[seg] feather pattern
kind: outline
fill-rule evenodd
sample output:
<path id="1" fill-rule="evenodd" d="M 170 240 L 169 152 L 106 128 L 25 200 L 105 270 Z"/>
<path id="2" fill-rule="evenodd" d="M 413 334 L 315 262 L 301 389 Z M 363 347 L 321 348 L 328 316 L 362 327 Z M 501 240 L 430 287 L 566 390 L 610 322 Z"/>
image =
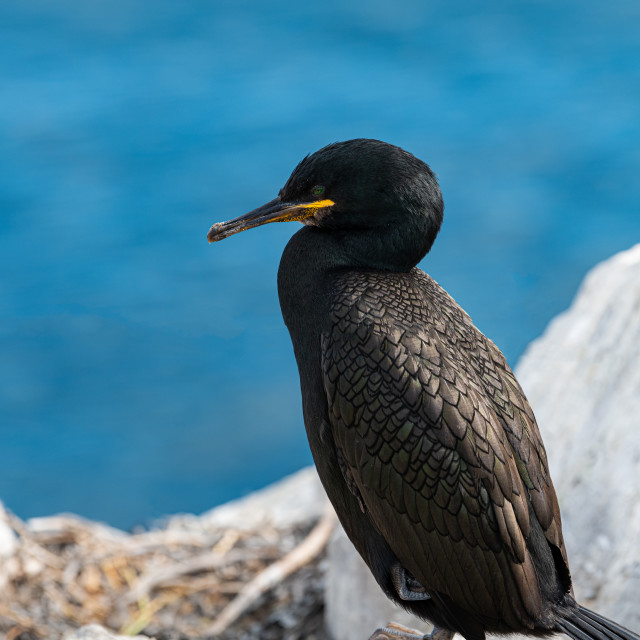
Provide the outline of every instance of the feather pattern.
<path id="1" fill-rule="evenodd" d="M 349 271 L 336 276 L 332 285 L 331 323 L 321 339 L 322 366 L 332 434 L 347 484 L 400 561 L 430 593 L 441 594 L 465 610 L 486 619 L 500 620 L 511 628 L 532 628 L 542 613 L 542 596 L 534 561 L 527 545 L 531 516 L 536 518 L 549 542 L 560 549 L 566 563 L 557 502 L 550 479 L 545 451 L 533 414 L 522 391 L 500 351 L 474 327 L 469 317 L 433 279 L 415 267 L 408 273 Z"/>

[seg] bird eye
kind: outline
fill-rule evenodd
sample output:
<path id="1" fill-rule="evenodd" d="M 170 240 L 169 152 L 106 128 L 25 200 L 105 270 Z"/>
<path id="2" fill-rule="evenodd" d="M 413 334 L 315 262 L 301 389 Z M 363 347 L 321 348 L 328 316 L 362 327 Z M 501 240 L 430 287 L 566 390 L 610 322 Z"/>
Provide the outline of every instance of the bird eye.
<path id="1" fill-rule="evenodd" d="M 325 187 L 320 185 L 316 186 L 312 189 L 313 196 L 319 196 L 323 195 L 325 191 Z"/>

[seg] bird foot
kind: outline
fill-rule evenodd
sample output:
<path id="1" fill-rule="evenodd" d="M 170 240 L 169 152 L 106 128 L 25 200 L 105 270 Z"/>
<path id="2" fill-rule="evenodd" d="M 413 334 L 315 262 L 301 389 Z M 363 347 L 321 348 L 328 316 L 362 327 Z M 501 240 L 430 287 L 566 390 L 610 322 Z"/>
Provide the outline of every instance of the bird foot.
<path id="1" fill-rule="evenodd" d="M 395 564 L 391 569 L 391 578 L 395 588 L 401 599 L 409 601 L 422 601 L 432 599 L 426 591 L 424 587 L 405 569 L 399 564 Z"/>
<path id="2" fill-rule="evenodd" d="M 425 634 L 410 628 L 391 622 L 385 627 L 377 629 L 370 637 L 369 640 L 452 640 L 455 632 L 446 629 L 435 627 L 430 634 Z"/>
<path id="3" fill-rule="evenodd" d="M 385 627 L 377 629 L 370 637 L 369 640 L 423 640 L 424 634 L 412 629 L 400 625 L 392 622 Z"/>

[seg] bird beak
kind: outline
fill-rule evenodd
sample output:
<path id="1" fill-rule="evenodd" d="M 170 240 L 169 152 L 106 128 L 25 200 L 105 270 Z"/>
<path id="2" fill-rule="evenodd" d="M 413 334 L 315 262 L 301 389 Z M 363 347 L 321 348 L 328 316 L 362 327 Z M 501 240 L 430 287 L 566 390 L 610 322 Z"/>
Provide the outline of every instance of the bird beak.
<path id="1" fill-rule="evenodd" d="M 207 235 L 209 243 L 222 240 L 232 235 L 254 227 L 273 222 L 300 221 L 313 216 L 320 209 L 326 208 L 336 204 L 331 200 L 327 199 L 305 203 L 291 203 L 283 201 L 278 197 L 250 212 L 228 221 L 216 223 L 211 227 Z"/>

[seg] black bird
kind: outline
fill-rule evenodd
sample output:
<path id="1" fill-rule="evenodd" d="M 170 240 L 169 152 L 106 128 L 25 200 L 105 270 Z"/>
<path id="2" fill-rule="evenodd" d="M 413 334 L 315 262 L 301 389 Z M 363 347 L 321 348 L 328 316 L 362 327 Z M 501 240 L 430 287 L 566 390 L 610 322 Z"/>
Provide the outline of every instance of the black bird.
<path id="1" fill-rule="evenodd" d="M 431 248 L 443 220 L 443 199 L 435 176 L 425 163 L 398 147 L 374 140 L 358 139 L 329 145 L 302 160 L 274 200 L 234 220 L 214 224 L 207 235 L 210 243 L 269 222 L 296 220 L 306 225 L 292 237 L 284 251 L 277 276 L 281 310 L 291 336 L 300 375 L 305 426 L 319 476 L 345 530 L 387 597 L 436 626 L 428 637 L 396 625 L 377 630 L 370 638 L 434 638 L 450 640 L 456 631 L 469 640 L 483 640 L 486 632 L 516 632 L 541 637 L 561 630 L 576 640 L 640 640 L 640 636 L 575 603 L 557 502 L 540 433 L 528 401 L 499 349 L 474 326 L 470 318 L 432 278 L 415 266 Z"/>

